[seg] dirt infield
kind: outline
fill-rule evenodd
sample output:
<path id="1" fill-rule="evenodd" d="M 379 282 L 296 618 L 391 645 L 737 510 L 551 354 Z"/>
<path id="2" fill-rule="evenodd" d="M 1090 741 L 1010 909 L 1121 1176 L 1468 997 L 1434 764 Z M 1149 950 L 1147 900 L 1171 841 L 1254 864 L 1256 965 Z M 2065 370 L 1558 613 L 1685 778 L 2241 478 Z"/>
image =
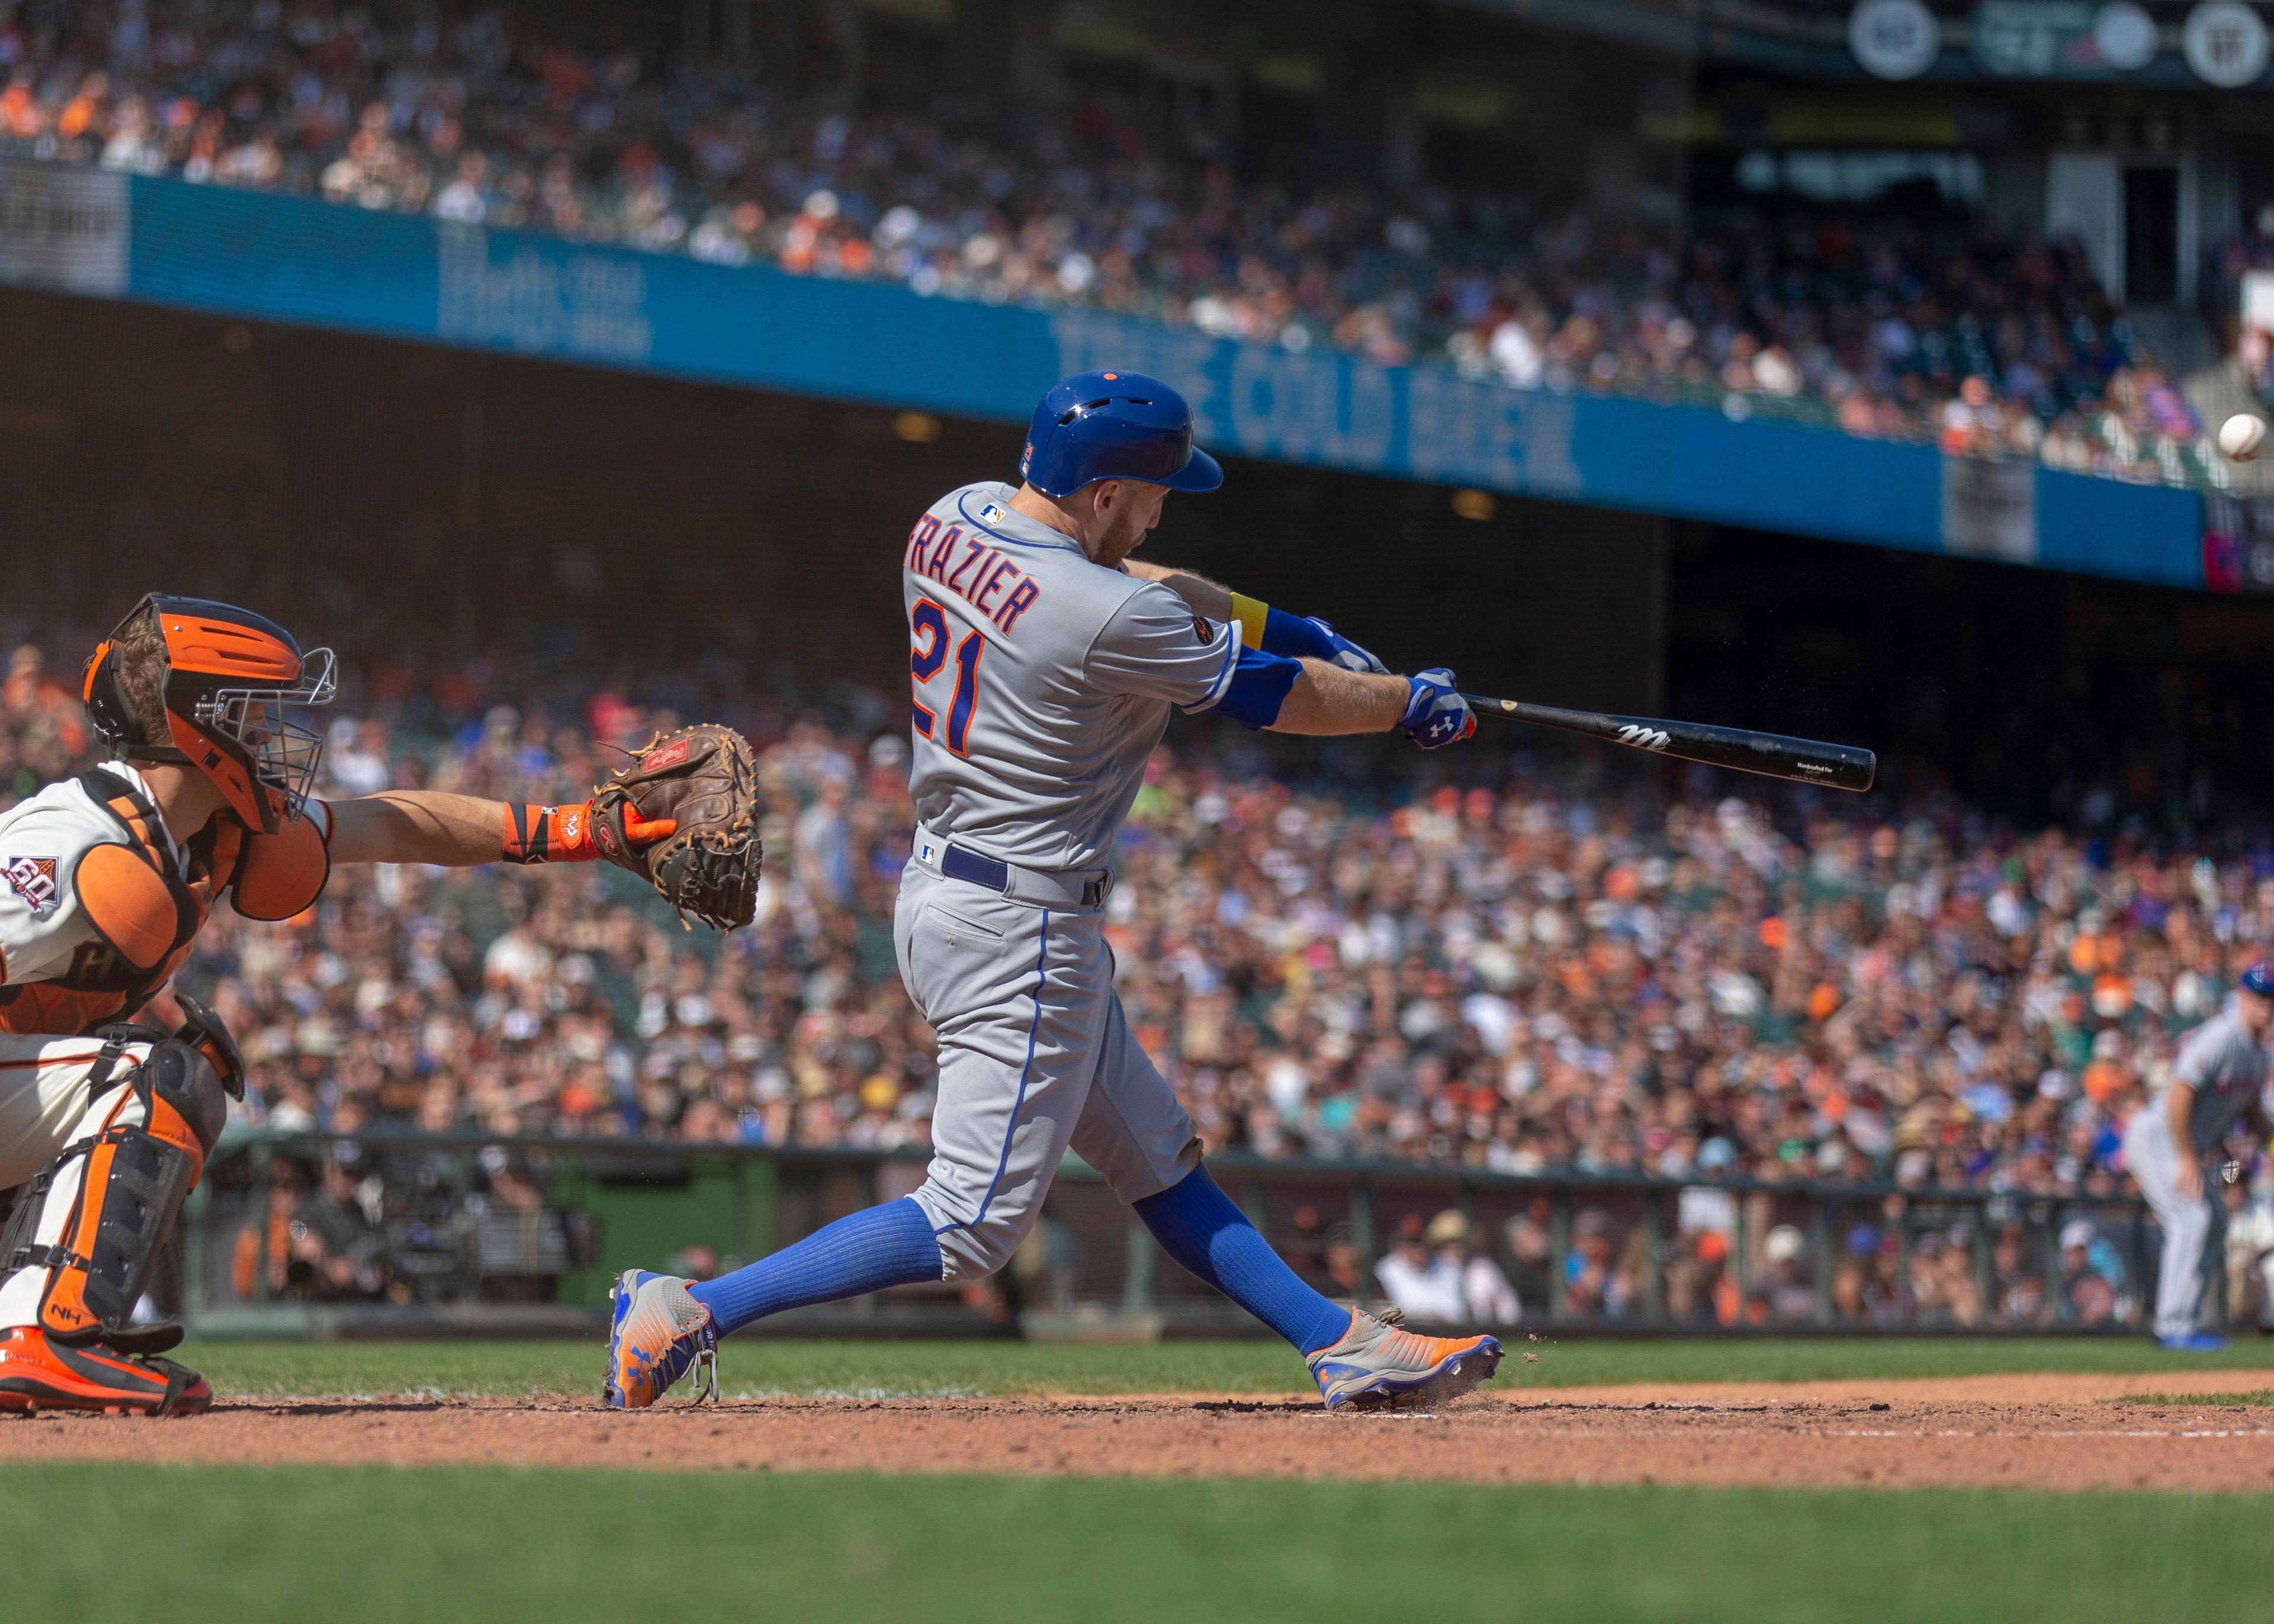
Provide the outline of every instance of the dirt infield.
<path id="1" fill-rule="evenodd" d="M 2274 1410 L 2197 1404 L 2115 1404 L 2125 1395 L 2254 1391 L 2269 1384 L 2266 1372 L 2199 1372 L 2140 1376 L 1999 1376 L 1928 1380 L 1547 1389 L 1484 1394 L 1441 1410 L 1331 1415 L 1304 1400 L 1191 1397 L 900 1400 L 764 1399 L 622 1416 L 584 1400 L 467 1400 L 422 1397 L 329 1401 L 227 1401 L 207 1417 L 168 1422 L 62 1415 L 0 1421 L 0 1462 L 91 1459 L 254 1463 L 613 1466 L 653 1470 L 877 1470 L 1195 1477 L 1904 1486 L 1924 1485 L 2274 1492 Z"/>

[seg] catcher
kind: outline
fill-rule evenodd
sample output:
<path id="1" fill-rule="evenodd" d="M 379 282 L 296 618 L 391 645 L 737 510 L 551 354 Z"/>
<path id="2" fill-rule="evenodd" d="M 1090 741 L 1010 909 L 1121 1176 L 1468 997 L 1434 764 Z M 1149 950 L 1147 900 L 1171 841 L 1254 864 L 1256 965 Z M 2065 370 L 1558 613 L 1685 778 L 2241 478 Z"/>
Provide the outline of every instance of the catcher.
<path id="1" fill-rule="evenodd" d="M 182 1339 L 179 1325 L 131 1322 L 154 1264 L 245 1080 L 242 1059 L 218 1019 L 168 985 L 219 898 L 255 921 L 286 921 L 315 904 L 337 863 L 399 862 L 455 866 L 610 860 L 648 878 L 674 906 L 725 929 L 751 919 L 761 855 L 754 824 L 755 760 L 738 733 L 697 726 L 659 740 L 583 804 L 515 805 L 441 793 L 395 792 L 329 803 L 312 798 L 323 741 L 291 714 L 334 698 L 334 660 L 260 615 L 213 601 L 153 595 L 139 602 L 87 662 L 82 693 L 109 761 L 0 814 L 0 1413 L 53 1408 L 165 1415 L 201 1411 L 214 1396 L 203 1379 L 163 1355 Z"/>

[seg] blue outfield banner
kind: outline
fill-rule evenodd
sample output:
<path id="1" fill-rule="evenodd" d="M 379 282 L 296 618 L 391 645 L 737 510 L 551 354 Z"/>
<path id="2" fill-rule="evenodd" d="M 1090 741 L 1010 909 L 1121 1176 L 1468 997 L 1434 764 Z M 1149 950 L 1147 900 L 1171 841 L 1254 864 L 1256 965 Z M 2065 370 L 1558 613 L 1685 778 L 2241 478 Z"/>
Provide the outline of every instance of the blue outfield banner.
<path id="1" fill-rule="evenodd" d="M 1379 367 L 1342 354 L 1288 352 L 1097 312 L 1043 311 L 922 297 L 898 286 L 820 280 L 187 183 L 0 162 L 0 278 L 191 309 L 621 368 L 779 392 L 1020 424 L 1056 377 L 1096 365 L 1160 374 L 1193 399 L 1202 443 L 1237 455 L 1900 548 L 1961 554 L 2179 586 L 2204 586 L 2204 503 L 2195 492 L 1946 457 L 1933 449 L 1623 397 L 1510 389 L 1433 366 Z"/>

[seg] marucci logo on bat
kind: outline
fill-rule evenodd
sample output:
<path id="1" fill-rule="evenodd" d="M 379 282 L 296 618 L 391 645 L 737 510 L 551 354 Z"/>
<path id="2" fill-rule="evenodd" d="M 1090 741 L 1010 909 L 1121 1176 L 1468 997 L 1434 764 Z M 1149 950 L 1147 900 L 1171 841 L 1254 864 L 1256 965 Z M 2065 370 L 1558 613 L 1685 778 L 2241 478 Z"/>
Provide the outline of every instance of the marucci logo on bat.
<path id="1" fill-rule="evenodd" d="M 1689 722 L 1611 716 L 1474 695 L 1463 695 L 1477 711 L 1591 736 L 1610 742 L 1717 766 L 1861 793 L 1871 788 L 1877 772 L 1877 756 L 1868 749 Z"/>

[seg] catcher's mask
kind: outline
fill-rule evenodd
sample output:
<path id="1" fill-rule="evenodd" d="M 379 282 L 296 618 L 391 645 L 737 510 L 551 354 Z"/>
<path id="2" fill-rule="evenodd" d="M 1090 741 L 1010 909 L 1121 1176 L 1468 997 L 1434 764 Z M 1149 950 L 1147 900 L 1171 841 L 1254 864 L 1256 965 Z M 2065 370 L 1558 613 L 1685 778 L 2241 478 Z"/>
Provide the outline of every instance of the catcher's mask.
<path id="1" fill-rule="evenodd" d="M 187 764 L 202 771 L 219 789 L 229 808 L 250 829 L 274 833 L 285 820 L 299 816 L 316 776 L 324 747 L 321 733 L 292 719 L 293 709 L 328 704 L 335 695 L 335 657 L 328 648 L 304 651 L 290 633 L 265 617 L 220 602 L 152 593 L 137 605 L 90 657 L 83 674 L 83 694 L 94 729 L 107 748 L 124 760 Z M 147 742 L 120 678 L 120 638 L 143 616 L 154 616 L 162 636 L 166 665 L 162 694 L 170 746 Z"/>

